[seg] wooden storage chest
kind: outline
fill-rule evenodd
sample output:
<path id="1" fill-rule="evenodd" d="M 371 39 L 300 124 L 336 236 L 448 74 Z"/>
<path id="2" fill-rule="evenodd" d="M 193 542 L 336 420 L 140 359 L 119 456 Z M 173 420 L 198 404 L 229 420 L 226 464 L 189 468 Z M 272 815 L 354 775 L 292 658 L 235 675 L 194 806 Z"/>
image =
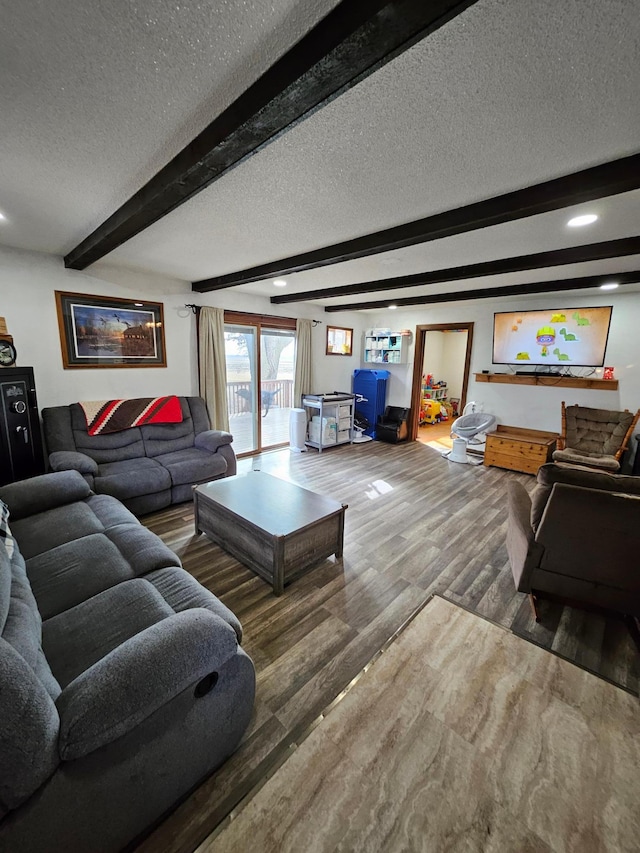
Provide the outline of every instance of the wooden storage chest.
<path id="1" fill-rule="evenodd" d="M 549 432 L 499 424 L 495 432 L 487 434 L 484 462 L 485 466 L 495 466 L 525 473 L 536 474 L 540 466 L 551 460 L 553 452 L 556 448 L 558 434 Z"/>

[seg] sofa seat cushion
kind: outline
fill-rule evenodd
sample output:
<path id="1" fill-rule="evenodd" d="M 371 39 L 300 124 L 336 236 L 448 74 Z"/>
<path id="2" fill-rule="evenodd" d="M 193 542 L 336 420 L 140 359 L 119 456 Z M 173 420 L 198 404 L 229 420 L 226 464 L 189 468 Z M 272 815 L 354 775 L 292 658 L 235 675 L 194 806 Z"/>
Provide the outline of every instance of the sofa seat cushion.
<path id="1" fill-rule="evenodd" d="M 171 484 L 175 486 L 206 481 L 218 478 L 226 473 L 227 465 L 225 458 L 191 446 L 190 448 L 162 454 L 155 457 L 155 461 L 161 463 L 167 470 L 171 477 Z"/>
<path id="2" fill-rule="evenodd" d="M 606 455 L 599 455 L 595 453 L 588 453 L 568 447 L 563 450 L 558 450 L 554 451 L 553 456 L 554 461 L 578 464 L 608 471 L 615 473 L 620 470 L 620 465 L 614 456 Z"/>
<path id="3" fill-rule="evenodd" d="M 121 500 L 154 493 L 169 489 L 171 485 L 171 479 L 167 470 L 155 460 L 144 458 L 133 459 L 100 464 L 99 473 L 94 478 L 94 489 L 96 493 L 110 495 Z"/>
<path id="4" fill-rule="evenodd" d="M 133 578 L 136 574 L 111 539 L 103 533 L 96 533 L 64 544 L 32 558 L 27 562 L 27 573 L 43 619 L 48 619 L 125 580 Z"/>
<path id="5" fill-rule="evenodd" d="M 215 595 L 205 588 L 189 574 L 182 569 L 170 568 L 165 568 L 149 573 L 145 577 L 160 593 L 176 613 L 194 608 L 203 608 L 208 610 L 221 618 L 234 629 L 239 643 L 242 638 L 242 627 L 235 614 L 224 605 Z"/>
<path id="6" fill-rule="evenodd" d="M 43 622 L 43 648 L 55 677 L 63 688 L 78 676 L 125 641 L 154 624 L 173 614 L 173 610 L 154 586 L 144 579 L 136 578 L 117 585 Z"/>
<path id="7" fill-rule="evenodd" d="M 67 542 L 96 533 L 101 533 L 105 528 L 85 502 L 78 502 L 65 506 L 57 507 L 17 521 L 12 522 L 12 532 L 19 545 L 21 553 L 26 560 Z"/>

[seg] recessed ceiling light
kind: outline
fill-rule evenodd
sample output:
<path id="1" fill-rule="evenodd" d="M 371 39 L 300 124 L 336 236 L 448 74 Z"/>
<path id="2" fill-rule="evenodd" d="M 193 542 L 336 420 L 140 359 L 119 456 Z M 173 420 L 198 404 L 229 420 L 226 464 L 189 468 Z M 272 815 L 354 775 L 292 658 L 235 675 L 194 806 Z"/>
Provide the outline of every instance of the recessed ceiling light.
<path id="1" fill-rule="evenodd" d="M 277 279 L 273 281 L 274 286 L 282 288 L 287 286 L 287 284 L 286 280 L 278 279 Z"/>
<path id="2" fill-rule="evenodd" d="M 610 290 L 617 289 L 620 285 L 616 282 L 610 282 L 600 285 L 600 289 L 606 290 Z"/>
<path id="3" fill-rule="evenodd" d="M 567 222 L 568 227 L 578 227 L 585 226 L 591 224 L 597 220 L 598 216 L 595 214 L 585 214 L 574 217 Z"/>
<path id="4" fill-rule="evenodd" d="M 397 305 L 393 304 L 388 306 L 389 310 L 393 310 L 397 309 Z"/>
<path id="5" fill-rule="evenodd" d="M 6 221 L 6 216 L 0 212 L 0 221 Z"/>

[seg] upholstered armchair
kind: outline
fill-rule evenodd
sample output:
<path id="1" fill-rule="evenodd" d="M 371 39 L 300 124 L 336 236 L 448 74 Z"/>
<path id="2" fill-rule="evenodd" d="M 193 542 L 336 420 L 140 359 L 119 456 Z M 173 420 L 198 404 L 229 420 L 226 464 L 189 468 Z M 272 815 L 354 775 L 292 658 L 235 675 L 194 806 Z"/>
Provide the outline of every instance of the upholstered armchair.
<path id="1" fill-rule="evenodd" d="M 562 433 L 558 443 L 558 448 L 553 454 L 554 461 L 586 466 L 612 472 L 620 471 L 620 459 L 627 446 L 637 422 L 640 411 L 634 414 L 627 410 L 619 411 L 592 408 L 575 405 L 567 406 L 562 401 Z"/>
<path id="2" fill-rule="evenodd" d="M 408 439 L 408 427 L 407 423 L 410 410 L 406 408 L 394 406 L 387 406 L 383 415 L 379 415 L 376 427 L 376 439 L 391 443 L 396 443 Z"/>
<path id="3" fill-rule="evenodd" d="M 537 598 L 545 596 L 612 610 L 638 618 L 640 614 L 640 574 L 637 569 L 640 546 L 640 478 L 548 462 L 539 469 L 535 488 L 530 496 L 520 482 L 512 481 L 508 484 L 509 514 L 506 545 L 517 591 L 528 594 L 537 621 Z"/>

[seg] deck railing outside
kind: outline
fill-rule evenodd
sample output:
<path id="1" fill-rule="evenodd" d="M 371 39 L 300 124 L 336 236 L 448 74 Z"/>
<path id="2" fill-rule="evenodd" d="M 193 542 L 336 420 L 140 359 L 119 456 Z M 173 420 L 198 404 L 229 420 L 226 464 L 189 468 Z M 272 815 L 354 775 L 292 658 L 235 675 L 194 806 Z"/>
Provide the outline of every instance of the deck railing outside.
<path id="1" fill-rule="evenodd" d="M 277 380 L 266 380 L 260 383 L 261 392 L 263 400 L 263 410 L 265 406 L 265 399 L 269 394 L 271 398 L 270 407 L 289 409 L 293 407 L 293 379 L 279 379 Z M 251 408 L 252 382 L 248 381 L 227 382 L 227 403 L 230 416 L 250 412 Z"/>

